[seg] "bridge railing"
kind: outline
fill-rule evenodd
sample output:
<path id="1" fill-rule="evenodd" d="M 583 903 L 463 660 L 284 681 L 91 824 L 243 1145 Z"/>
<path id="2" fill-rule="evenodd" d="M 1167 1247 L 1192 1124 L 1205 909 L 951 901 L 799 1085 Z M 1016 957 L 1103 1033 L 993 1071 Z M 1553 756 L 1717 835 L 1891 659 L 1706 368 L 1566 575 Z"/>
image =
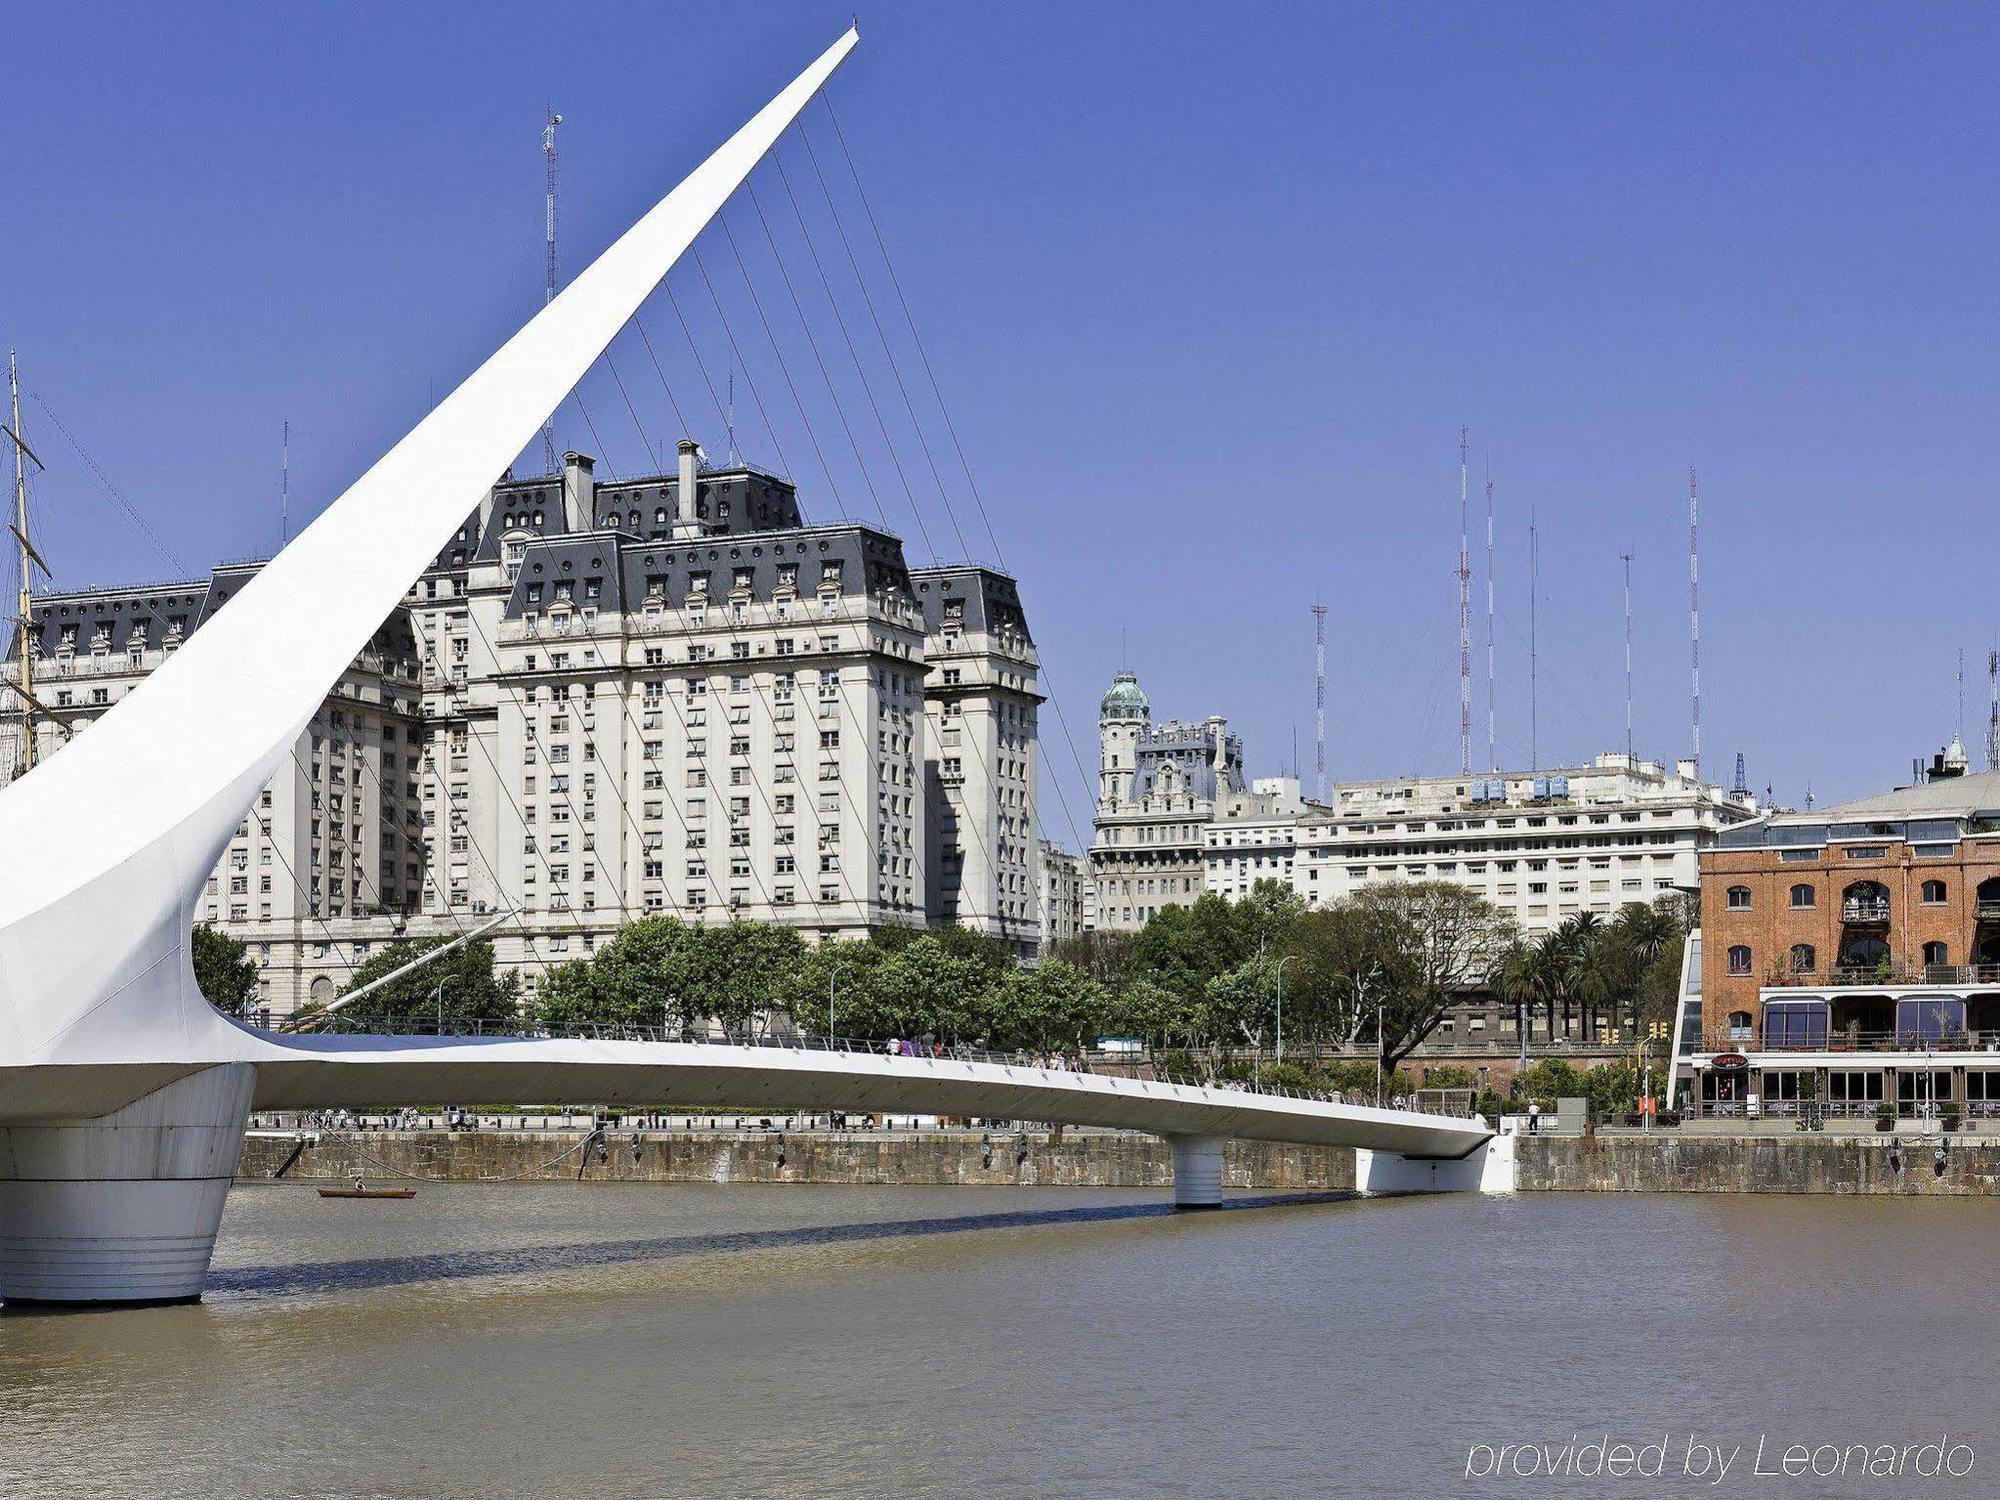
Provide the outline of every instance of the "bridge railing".
<path id="1" fill-rule="evenodd" d="M 505 1020 L 359 1015 L 343 1011 L 327 1016 L 321 1034 L 613 1041 L 684 1045 L 716 1043 L 791 1052 L 905 1057 L 926 1062 L 973 1062 L 1053 1074 L 1071 1072 L 1322 1103 L 1374 1105 L 1372 1092 L 1300 1089 L 1261 1080 L 1227 1079 L 1205 1071 L 1170 1066 L 1156 1054 L 1090 1053 L 1080 1055 L 1036 1050 L 994 1051 L 956 1044 L 799 1034 L 776 1035 L 754 1030 L 728 1031 L 721 1038 L 674 1026 L 618 1023 L 544 1024 Z M 1465 1118 L 1472 1115 L 1470 1096 L 1426 1108 L 1423 1112 Z"/>

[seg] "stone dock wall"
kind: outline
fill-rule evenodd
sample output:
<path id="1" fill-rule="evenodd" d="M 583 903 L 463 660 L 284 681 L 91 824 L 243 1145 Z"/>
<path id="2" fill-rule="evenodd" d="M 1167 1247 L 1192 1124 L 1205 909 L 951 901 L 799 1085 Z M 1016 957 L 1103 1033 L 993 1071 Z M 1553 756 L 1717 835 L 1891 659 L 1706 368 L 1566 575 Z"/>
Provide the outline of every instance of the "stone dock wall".
<path id="1" fill-rule="evenodd" d="M 1731 1137 L 1661 1134 L 1651 1136 L 1521 1137 L 1517 1146 L 1517 1187 L 1523 1191 L 1757 1193 L 1811 1194 L 1826 1193 L 1970 1196 L 2000 1194 L 2000 1142 L 1953 1138 L 1942 1174 L 1933 1169 L 1936 1139 L 1883 1135 L 1759 1136 Z M 1891 1165 L 1892 1143 L 1900 1143 L 1901 1171 Z"/>
<path id="2" fill-rule="evenodd" d="M 778 1164 L 776 1135 L 759 1131 L 645 1132 L 635 1156 L 629 1132 L 611 1132 L 602 1155 L 582 1132 L 486 1130 L 453 1134 L 437 1131 L 325 1134 L 289 1163 L 296 1143 L 276 1137 L 247 1138 L 238 1167 L 239 1181 L 270 1180 L 283 1166 L 286 1179 L 343 1182 L 359 1174 L 372 1181 L 565 1181 L 1038 1186 L 1165 1189 L 1173 1180 L 1166 1142 L 1150 1136 L 1069 1133 L 1058 1143 L 1046 1133 L 1031 1134 L 1026 1162 L 1017 1162 L 1014 1136 L 995 1132 L 988 1164 L 978 1135 L 959 1132 L 797 1132 L 785 1136 L 785 1162 Z M 1663 1133 L 1653 1136 L 1523 1137 L 1518 1140 L 1517 1186 L 1523 1192 L 1861 1193 L 2000 1196 L 2000 1140 L 1954 1139 L 1943 1174 L 1934 1171 L 1934 1140 L 1900 1137 L 1901 1171 L 1894 1170 L 1889 1136 L 1716 1136 Z M 1228 1146 L 1224 1185 L 1233 1190 L 1293 1191 L 1352 1190 L 1355 1158 L 1350 1150 L 1235 1140 Z"/>
<path id="3" fill-rule="evenodd" d="M 583 1132 L 484 1130 L 464 1133 L 377 1131 L 323 1135 L 291 1160 L 297 1143 L 277 1136 L 247 1138 L 237 1168 L 238 1181 L 269 1181 L 282 1169 L 287 1180 L 346 1181 L 359 1174 L 375 1185 L 407 1177 L 425 1181 L 598 1181 L 740 1183 L 783 1182 L 861 1185 L 1010 1185 L 1164 1188 L 1172 1184 L 1171 1154 L 1164 1140 L 1149 1136 L 1070 1133 L 1058 1144 L 1045 1133 L 1031 1134 L 1026 1162 L 1018 1162 L 1014 1135 L 994 1132 L 988 1164 L 978 1135 L 961 1133 L 801 1132 L 786 1135 L 782 1167 L 774 1133 L 738 1131 L 643 1132 L 635 1154 L 630 1131 L 608 1133 L 602 1154 Z M 1224 1161 L 1228 1188 L 1279 1191 L 1352 1190 L 1355 1178 L 1352 1150 L 1235 1140 Z"/>

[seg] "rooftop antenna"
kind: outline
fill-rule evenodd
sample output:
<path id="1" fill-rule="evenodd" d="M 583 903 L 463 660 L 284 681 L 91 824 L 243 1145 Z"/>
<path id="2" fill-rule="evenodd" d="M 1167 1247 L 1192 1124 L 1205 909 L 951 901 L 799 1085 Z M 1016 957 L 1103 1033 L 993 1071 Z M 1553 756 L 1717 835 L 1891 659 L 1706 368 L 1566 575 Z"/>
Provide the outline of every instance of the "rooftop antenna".
<path id="1" fill-rule="evenodd" d="M 1988 666 L 1990 697 L 1989 721 L 1987 737 L 1987 758 L 1989 771 L 2000 771 L 2000 650 L 1990 650 L 1988 656 Z"/>
<path id="2" fill-rule="evenodd" d="M 563 123 L 563 117 L 549 108 L 542 137 L 546 169 L 546 237 L 545 306 L 553 300 L 556 293 L 558 271 L 557 250 L 557 161 L 556 128 Z M 546 472 L 553 474 L 560 471 L 552 411 L 543 428 Z"/>
<path id="3" fill-rule="evenodd" d="M 1810 783 L 1807 784 L 1805 795 L 1804 803 L 1806 811 L 1810 811 L 1813 807 L 1815 802 L 1815 797 Z"/>
<path id="4" fill-rule="evenodd" d="M 729 464 L 733 469 L 739 461 L 734 436 L 734 421 L 733 417 L 734 405 L 733 384 L 735 359 L 732 353 L 727 380 L 727 405 L 725 414 L 726 436 Z"/>
<path id="5" fill-rule="evenodd" d="M 1962 646 L 1957 653 L 1956 682 L 1957 712 L 1955 736 L 1963 744 L 1964 718 L 1964 652 Z"/>
<path id="6" fill-rule="evenodd" d="M 1631 566 L 1633 555 L 1630 551 L 1620 554 L 1623 565 L 1624 646 L 1625 718 L 1626 753 L 1629 767 L 1634 758 L 1632 638 Z"/>
<path id="7" fill-rule="evenodd" d="M 1315 675 L 1316 724 L 1316 785 L 1317 801 L 1325 803 L 1327 796 L 1325 741 L 1325 643 L 1324 628 L 1327 609 L 1322 603 L 1311 606 L 1314 619 L 1316 668 Z"/>
<path id="8" fill-rule="evenodd" d="M 1487 679 L 1489 772 L 1497 772 L 1497 750 L 1495 696 L 1495 599 L 1494 576 L 1494 491 L 1489 468 L 1485 483 L 1486 507 L 1486 586 L 1487 620 L 1486 657 Z"/>
<path id="9" fill-rule="evenodd" d="M 1471 645 L 1469 617 L 1469 561 L 1467 519 L 1468 479 L 1468 429 L 1462 426 L 1460 443 L 1461 477 L 1461 532 L 1457 574 L 1459 593 L 1459 666 L 1461 710 L 1459 775 L 1469 775 L 1471 763 L 1470 743 L 1471 723 Z"/>
<path id="10" fill-rule="evenodd" d="M 1690 612 L 1691 634 L 1691 715 L 1692 749 L 1691 763 L 1695 779 L 1699 781 L 1701 756 L 1700 667 L 1701 663 L 1698 596 L 1698 498 L 1696 470 L 1690 467 Z"/>
<path id="11" fill-rule="evenodd" d="M 1530 555 L 1530 770 L 1540 769 L 1538 743 L 1538 652 L 1537 629 L 1538 603 L 1538 531 L 1535 505 L 1532 501 L 1529 533 Z"/>
<path id="12" fill-rule="evenodd" d="M 281 454 L 281 549 L 289 542 L 289 420 L 284 419 Z"/>
<path id="13" fill-rule="evenodd" d="M 1732 795 L 1740 797 L 1748 795 L 1745 755 L 1740 749 L 1735 755 L 1735 774 Z"/>

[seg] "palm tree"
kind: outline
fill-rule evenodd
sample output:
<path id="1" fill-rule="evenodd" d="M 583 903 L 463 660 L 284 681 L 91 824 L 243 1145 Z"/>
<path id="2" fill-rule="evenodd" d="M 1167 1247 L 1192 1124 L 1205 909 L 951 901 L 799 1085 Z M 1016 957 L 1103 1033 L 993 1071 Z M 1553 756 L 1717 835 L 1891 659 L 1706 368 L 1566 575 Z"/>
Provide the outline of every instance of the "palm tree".
<path id="1" fill-rule="evenodd" d="M 1539 999 L 1537 951 L 1533 946 L 1518 940 L 1510 945 L 1494 968 L 1491 983 L 1499 999 L 1514 1008 L 1517 1034 L 1525 1048 L 1532 1009 Z"/>

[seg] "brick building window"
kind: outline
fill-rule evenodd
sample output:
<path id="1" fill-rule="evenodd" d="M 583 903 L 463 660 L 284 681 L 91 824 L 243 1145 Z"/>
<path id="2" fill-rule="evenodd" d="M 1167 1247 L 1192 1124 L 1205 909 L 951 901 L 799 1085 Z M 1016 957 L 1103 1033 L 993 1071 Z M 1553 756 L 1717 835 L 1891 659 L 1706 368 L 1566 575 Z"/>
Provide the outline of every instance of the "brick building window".
<path id="1" fill-rule="evenodd" d="M 1808 909 L 1816 906 L 1816 890 L 1814 886 L 1802 883 L 1793 885 L 1790 890 L 1790 905 L 1796 909 Z"/>
<path id="2" fill-rule="evenodd" d="M 1921 888 L 1921 899 L 1924 904 L 1944 904 L 1947 900 L 1947 884 L 1941 880 L 1925 880 Z"/>
<path id="3" fill-rule="evenodd" d="M 1790 951 L 1791 971 L 1796 974 L 1810 973 L 1816 968 L 1816 951 L 1813 945 L 1804 943 L 1794 944 Z"/>
<path id="4" fill-rule="evenodd" d="M 1727 954 L 1728 972 L 1733 975 L 1746 975 L 1752 973 L 1752 951 L 1748 945 L 1734 945 L 1729 948 Z"/>
<path id="5" fill-rule="evenodd" d="M 1745 886 L 1731 886 L 1726 893 L 1727 907 L 1731 910 L 1746 910 L 1751 908 L 1751 889 Z"/>
<path id="6" fill-rule="evenodd" d="M 1930 941 L 1923 945 L 1923 962 L 1927 965 L 1944 965 L 1949 962 L 1947 944 L 1941 941 Z"/>

